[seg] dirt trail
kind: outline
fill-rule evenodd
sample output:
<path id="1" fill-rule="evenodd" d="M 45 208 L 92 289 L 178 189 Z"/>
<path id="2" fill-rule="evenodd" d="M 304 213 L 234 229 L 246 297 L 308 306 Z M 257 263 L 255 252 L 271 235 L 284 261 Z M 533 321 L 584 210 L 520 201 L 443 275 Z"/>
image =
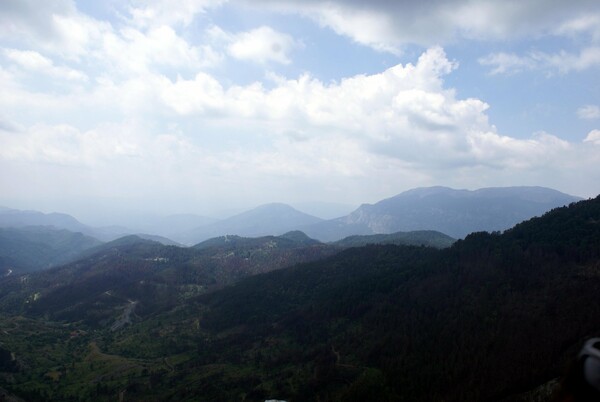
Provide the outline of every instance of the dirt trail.
<path id="1" fill-rule="evenodd" d="M 125 307 L 123 313 L 115 322 L 111 327 L 111 331 L 115 331 L 123 327 L 128 324 L 131 324 L 131 315 L 134 311 L 138 301 L 127 300 L 129 303 Z"/>

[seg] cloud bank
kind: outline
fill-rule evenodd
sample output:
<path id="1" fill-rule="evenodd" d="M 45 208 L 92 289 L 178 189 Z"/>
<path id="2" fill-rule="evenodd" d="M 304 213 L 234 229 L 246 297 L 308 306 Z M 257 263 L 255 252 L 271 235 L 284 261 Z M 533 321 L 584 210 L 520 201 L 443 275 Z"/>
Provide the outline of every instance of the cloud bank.
<path id="1" fill-rule="evenodd" d="M 462 39 L 489 40 L 506 40 L 531 35 L 590 35 L 597 39 L 600 35 L 599 23 L 600 15 L 594 0 L 579 0 L 570 2 L 537 0 L 522 1 L 516 0 L 483 0 L 475 2 L 466 0 L 406 2 L 400 1 L 374 0 L 367 3 L 356 0 L 333 0 L 325 3 L 315 0 L 287 0 L 283 1 L 265 0 L 248 2 L 270 7 L 281 12 L 296 13 L 302 14 L 333 30 L 338 34 L 347 36 L 358 43 L 384 51 L 399 52 L 404 44 L 418 44 L 424 46 L 431 46 L 437 44 L 448 44 Z"/>

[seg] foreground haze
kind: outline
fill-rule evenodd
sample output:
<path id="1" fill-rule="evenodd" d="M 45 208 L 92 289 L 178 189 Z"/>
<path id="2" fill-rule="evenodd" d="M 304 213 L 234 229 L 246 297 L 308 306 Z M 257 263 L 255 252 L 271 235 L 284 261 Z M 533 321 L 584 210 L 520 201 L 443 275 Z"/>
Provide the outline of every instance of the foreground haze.
<path id="1" fill-rule="evenodd" d="M 600 193 L 600 93 L 598 71 L 600 64 L 600 4 L 596 1 L 486 1 L 414 2 L 299 1 L 187 0 L 176 5 L 162 0 L 106 1 L 102 2 L 10 0 L 0 2 L 0 205 L 16 208 L 67 212 L 95 226 L 127 215 L 192 213 L 220 217 L 223 210 L 243 210 L 272 201 L 298 205 L 325 201 L 325 206 L 339 205 L 339 217 L 364 202 L 374 202 L 414 187 L 440 185 L 469 189 L 515 185 L 543 185 L 586 198 Z"/>

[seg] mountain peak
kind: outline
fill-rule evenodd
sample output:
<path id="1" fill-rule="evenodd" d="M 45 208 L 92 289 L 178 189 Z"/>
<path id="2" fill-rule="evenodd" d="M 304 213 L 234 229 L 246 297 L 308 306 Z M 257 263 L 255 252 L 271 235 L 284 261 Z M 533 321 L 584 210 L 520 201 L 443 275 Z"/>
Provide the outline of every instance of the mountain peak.
<path id="1" fill-rule="evenodd" d="M 270 203 L 261 205 L 253 209 L 233 216 L 224 220 L 196 229 L 190 237 L 194 244 L 210 238 L 226 235 L 236 235 L 246 237 L 257 237 L 271 235 L 280 235 L 303 226 L 314 224 L 322 221 L 321 219 L 297 210 L 289 205 L 281 203 Z"/>
<path id="2" fill-rule="evenodd" d="M 66 229 L 71 231 L 88 233 L 90 228 L 80 222 L 72 216 L 62 213 L 43 213 L 38 211 L 28 210 L 22 210 L 6 208 L 0 209 L 0 227 L 14 227 L 37 226 L 51 226 L 60 229 Z"/>
<path id="3" fill-rule="evenodd" d="M 272 203 L 268 203 L 260 205 L 251 210 L 246 212 L 257 211 L 282 212 L 286 212 L 295 211 L 300 213 L 304 213 L 287 204 L 278 202 L 274 202 Z"/>
<path id="4" fill-rule="evenodd" d="M 349 215 L 305 229 L 308 235 L 322 241 L 338 240 L 352 234 L 384 234 L 422 230 L 434 230 L 456 238 L 461 238 L 472 232 L 481 231 L 499 231 L 507 229 L 522 221 L 542 214 L 554 208 L 566 205 L 581 199 L 552 189 L 541 187 L 494 187 L 475 190 L 457 189 L 439 186 L 412 189 L 373 204 L 364 204 Z"/>
<path id="5" fill-rule="evenodd" d="M 283 234 L 277 237 L 290 240 L 296 243 L 305 244 L 315 244 L 320 243 L 316 240 L 311 238 L 303 232 L 299 230 L 293 230 L 295 231 L 290 231 Z"/>
<path id="6" fill-rule="evenodd" d="M 389 198 L 392 199 L 404 197 L 426 197 L 443 194 L 464 194 L 470 191 L 469 190 L 459 189 L 454 189 L 449 187 L 441 186 L 433 186 L 429 187 L 419 187 L 408 190 Z"/>

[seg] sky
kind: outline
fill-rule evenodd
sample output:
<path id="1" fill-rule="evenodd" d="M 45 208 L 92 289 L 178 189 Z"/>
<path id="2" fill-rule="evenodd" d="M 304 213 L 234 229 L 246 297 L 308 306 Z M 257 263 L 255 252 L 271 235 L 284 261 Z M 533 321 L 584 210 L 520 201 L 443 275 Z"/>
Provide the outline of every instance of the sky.
<path id="1" fill-rule="evenodd" d="M 412 188 L 436 185 L 470 189 L 501 186 L 533 185 L 550 187 L 577 196 L 592 197 L 600 193 L 600 3 L 596 0 L 451 0 L 447 1 L 267 0 L 138 0 L 70 1 L 2 0 L 0 10 L 0 204 L 11 208 L 67 212 L 83 219 L 110 222 L 120 215 L 192 213 L 207 215 L 274 202 L 314 206 L 316 202 L 353 206 L 374 202 Z"/>

